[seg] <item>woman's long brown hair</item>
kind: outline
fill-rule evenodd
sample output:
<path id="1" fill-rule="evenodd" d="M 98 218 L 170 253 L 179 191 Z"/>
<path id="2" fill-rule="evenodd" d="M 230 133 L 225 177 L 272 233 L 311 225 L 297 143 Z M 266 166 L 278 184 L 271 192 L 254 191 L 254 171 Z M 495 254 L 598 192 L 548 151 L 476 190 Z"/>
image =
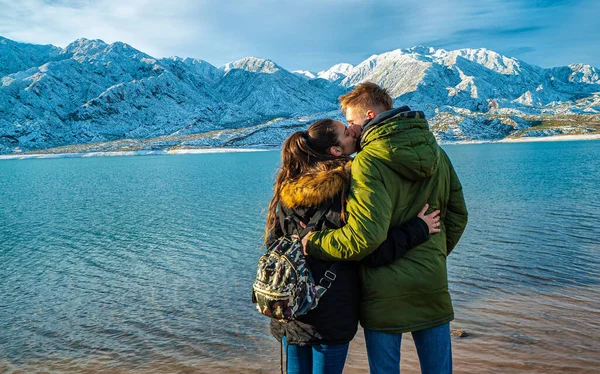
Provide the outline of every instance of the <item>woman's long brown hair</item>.
<path id="1" fill-rule="evenodd" d="M 280 192 L 285 181 L 289 182 L 307 174 L 325 170 L 330 170 L 346 164 L 350 160 L 349 156 L 335 157 L 329 153 L 330 148 L 339 145 L 336 123 L 333 119 L 323 119 L 314 123 L 305 131 L 299 131 L 294 133 L 285 140 L 282 147 L 282 163 L 275 180 L 274 187 L 274 194 L 268 207 L 266 226 L 264 235 L 265 243 L 268 239 L 269 233 L 277 223 L 277 208 L 280 201 Z"/>

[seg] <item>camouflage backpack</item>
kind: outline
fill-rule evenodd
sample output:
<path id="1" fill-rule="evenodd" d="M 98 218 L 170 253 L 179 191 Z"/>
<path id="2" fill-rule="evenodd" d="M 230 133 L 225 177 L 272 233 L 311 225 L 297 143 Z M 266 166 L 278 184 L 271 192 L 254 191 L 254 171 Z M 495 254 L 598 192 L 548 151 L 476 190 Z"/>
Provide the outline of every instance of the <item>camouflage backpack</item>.
<path id="1" fill-rule="evenodd" d="M 293 320 L 297 317 L 306 314 L 317 306 L 319 300 L 331 285 L 336 277 L 335 272 L 337 265 L 333 265 L 326 272 L 324 277 L 316 284 L 306 262 L 301 240 L 323 217 L 329 206 L 323 206 L 312 218 L 307 226 L 296 236 L 286 235 L 277 239 L 268 249 L 266 253 L 259 259 L 257 273 L 253 288 L 253 300 L 259 312 L 269 317 L 279 320 Z"/>

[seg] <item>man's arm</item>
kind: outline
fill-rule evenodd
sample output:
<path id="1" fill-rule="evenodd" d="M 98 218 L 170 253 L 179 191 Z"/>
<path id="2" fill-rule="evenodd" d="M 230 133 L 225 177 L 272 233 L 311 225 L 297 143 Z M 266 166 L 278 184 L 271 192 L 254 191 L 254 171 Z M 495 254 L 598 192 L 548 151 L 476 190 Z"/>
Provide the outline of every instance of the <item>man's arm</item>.
<path id="1" fill-rule="evenodd" d="M 369 267 L 374 267 L 388 265 L 400 258 L 405 256 L 408 251 L 425 242 L 429 239 L 429 228 L 426 222 L 418 216 L 411 220 L 397 227 L 391 228 L 386 239 L 379 247 L 379 248 L 364 258 L 361 263 Z"/>
<path id="2" fill-rule="evenodd" d="M 308 238 L 306 249 L 309 255 L 325 260 L 361 260 L 379 247 L 382 242 L 386 239 L 391 220 L 392 206 L 391 200 L 384 186 L 378 166 L 382 167 L 377 161 L 365 153 L 359 153 L 352 164 L 350 191 L 346 208 L 348 217 L 346 225 L 339 229 L 333 230 L 320 231 L 313 234 Z"/>
<path id="3" fill-rule="evenodd" d="M 450 191 L 447 205 L 447 209 L 444 220 L 447 242 L 447 254 L 450 254 L 460 239 L 466 227 L 468 219 L 468 214 L 461 184 L 455 171 L 448 157 L 444 152 L 450 172 Z"/>

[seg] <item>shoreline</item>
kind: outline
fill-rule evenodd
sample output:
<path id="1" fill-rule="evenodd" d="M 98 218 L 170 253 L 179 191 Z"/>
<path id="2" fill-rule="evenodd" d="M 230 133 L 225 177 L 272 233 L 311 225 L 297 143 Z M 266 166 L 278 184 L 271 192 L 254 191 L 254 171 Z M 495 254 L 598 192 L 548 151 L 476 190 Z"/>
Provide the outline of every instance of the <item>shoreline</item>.
<path id="1" fill-rule="evenodd" d="M 42 159 L 65 158 L 80 158 L 103 157 L 139 156 L 164 155 L 198 154 L 236 153 L 251 152 L 261 152 L 268 151 L 268 149 L 250 148 L 197 148 L 195 149 L 179 149 L 166 151 L 162 150 L 119 151 L 93 152 L 67 153 L 48 153 L 16 154 L 0 155 L 0 160 L 15 159 Z"/>
<path id="2" fill-rule="evenodd" d="M 470 140 L 450 142 L 438 143 L 443 146 L 448 145 L 460 145 L 483 144 L 513 143 L 542 142 L 552 142 L 575 141 L 600 140 L 600 133 L 583 135 L 581 134 L 573 135 L 556 135 L 540 137 L 530 137 L 508 138 L 497 140 Z"/>
<path id="3" fill-rule="evenodd" d="M 124 156 L 176 155 L 187 154 L 207 154 L 230 153 L 259 152 L 263 152 L 280 149 L 280 147 L 248 148 L 232 148 L 217 147 L 213 148 L 194 148 L 167 150 L 112 151 L 87 152 L 71 153 L 42 153 L 20 154 L 12 154 L 0 155 L 0 160 L 22 159 L 40 159 L 63 158 L 115 157 Z M 463 141 L 440 143 L 440 145 L 459 145 L 482 144 L 507 143 L 548 142 L 576 141 L 593 140 L 600 140 L 600 134 L 596 133 L 595 134 L 561 135 L 557 135 L 541 137 L 530 137 L 508 138 L 492 141 L 481 140 Z"/>
<path id="4" fill-rule="evenodd" d="M 600 140 L 600 134 L 595 133 L 593 134 L 588 134 L 566 135 L 555 135 L 543 137 L 528 137 L 510 138 L 506 138 L 495 142 L 497 143 L 510 143 L 533 142 L 541 142 L 564 141 L 592 140 Z"/>

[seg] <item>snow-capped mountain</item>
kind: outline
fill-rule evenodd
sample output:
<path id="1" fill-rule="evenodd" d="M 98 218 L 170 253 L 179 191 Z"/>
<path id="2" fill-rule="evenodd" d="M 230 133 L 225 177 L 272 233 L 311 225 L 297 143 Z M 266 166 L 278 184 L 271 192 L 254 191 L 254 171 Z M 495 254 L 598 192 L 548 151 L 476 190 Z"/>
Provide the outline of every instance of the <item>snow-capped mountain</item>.
<path id="1" fill-rule="evenodd" d="M 293 73 L 302 77 L 309 79 L 319 78 L 327 80 L 333 82 L 338 82 L 345 78 L 354 66 L 350 64 L 346 63 L 341 63 L 335 65 L 328 69 L 316 73 L 306 70 L 299 70 L 293 71 Z"/>
<path id="2" fill-rule="evenodd" d="M 54 59 L 61 53 L 61 49 L 50 45 L 28 45 L 27 48 L 23 48 L 23 44 L 4 38 L 0 36 L 0 78 L 6 75 L 26 70 L 30 68 L 39 66 Z"/>
<path id="3" fill-rule="evenodd" d="M 182 139 L 210 131 L 226 131 L 229 140 L 219 145 L 273 144 L 298 126 L 306 126 L 306 119 L 321 116 L 338 116 L 337 97 L 359 83 L 368 80 L 386 87 L 397 102 L 425 111 L 438 138 L 445 141 L 497 139 L 536 130 L 541 135 L 559 132 L 536 128 L 546 118 L 554 115 L 559 128 L 564 121 L 572 128 L 596 131 L 600 112 L 600 71 L 590 65 L 578 64 L 546 69 L 485 49 L 462 49 L 450 51 L 420 46 L 374 55 L 356 65 L 342 63 L 317 73 L 308 71 L 288 71 L 271 60 L 248 57 L 217 68 L 204 60 L 176 57 L 156 59 L 124 43 L 107 44 L 100 40 L 80 39 L 63 48 L 19 43 L 0 37 L 0 154 L 44 149 L 66 145 L 134 139 Z"/>
<path id="4" fill-rule="evenodd" d="M 588 65 L 574 65 L 550 69 L 543 69 L 485 49 L 465 49 L 450 51 L 419 46 L 372 56 L 348 72 L 347 77 L 340 83 L 346 87 L 351 87 L 365 80 L 372 81 L 389 89 L 396 101 L 413 105 L 430 104 L 436 106 L 449 105 L 477 111 L 486 111 L 499 105 L 504 107 L 525 106 L 543 106 L 555 102 L 567 102 L 581 98 L 581 94 L 588 95 L 600 91 L 600 81 L 597 69 Z"/>
<path id="5" fill-rule="evenodd" d="M 306 70 L 296 70 L 291 72 L 301 77 L 308 79 L 312 79 L 317 78 L 317 74 L 313 72 Z"/>
<path id="6" fill-rule="evenodd" d="M 201 76 L 192 73 L 189 80 L 182 79 L 149 56 L 123 43 L 107 44 L 103 42 L 81 39 L 66 47 L 54 61 L 2 77 L 2 86 L 0 90 L 0 130 L 1 136 L 0 147 L 10 148 L 15 146 L 24 149 L 37 149 L 66 144 L 120 139 L 127 137 L 147 137 L 167 134 L 210 118 L 210 110 L 229 108 L 215 94 L 209 83 L 203 82 Z M 214 129 L 208 123 L 202 130 Z M 236 121 L 246 117 L 239 116 L 231 120 Z"/>
<path id="7" fill-rule="evenodd" d="M 107 44 L 99 40 L 80 39 L 62 49 L 24 44 L 6 41 L 10 48 L 1 55 L 4 65 L 11 68 L 1 75 L 0 100 L 0 153 L 41 149 L 69 144 L 85 143 L 130 138 L 146 138 L 167 135 L 193 133 L 231 127 L 242 127 L 256 124 L 278 116 L 290 116 L 335 108 L 340 89 L 328 82 L 310 82 L 298 77 L 270 61 L 250 58 L 231 63 L 219 69 L 202 60 L 174 58 L 158 60 L 124 43 Z M 12 72 L 20 67 L 24 70 Z"/>
<path id="8" fill-rule="evenodd" d="M 200 59 L 190 58 L 181 59 L 183 58 L 172 56 L 174 57 L 164 58 L 159 60 L 159 64 L 167 66 L 170 70 L 178 71 L 177 70 L 191 71 L 192 73 L 213 84 L 218 82 L 222 75 L 222 71 L 206 61 Z"/>
<path id="9" fill-rule="evenodd" d="M 354 67 L 353 65 L 346 63 L 341 63 L 333 66 L 327 70 L 321 71 L 317 74 L 317 77 L 320 78 L 335 82 L 341 81 L 343 79 L 351 72 Z"/>
<path id="10" fill-rule="evenodd" d="M 282 68 L 270 60 L 266 60 L 253 57 L 248 57 L 241 60 L 229 63 L 220 69 L 225 73 L 220 80 L 217 89 L 221 96 L 225 101 L 238 104 L 248 110 L 266 115 L 272 118 L 283 116 L 287 117 L 334 109 L 337 91 L 332 84 L 329 91 L 326 86 L 314 84 Z"/>

